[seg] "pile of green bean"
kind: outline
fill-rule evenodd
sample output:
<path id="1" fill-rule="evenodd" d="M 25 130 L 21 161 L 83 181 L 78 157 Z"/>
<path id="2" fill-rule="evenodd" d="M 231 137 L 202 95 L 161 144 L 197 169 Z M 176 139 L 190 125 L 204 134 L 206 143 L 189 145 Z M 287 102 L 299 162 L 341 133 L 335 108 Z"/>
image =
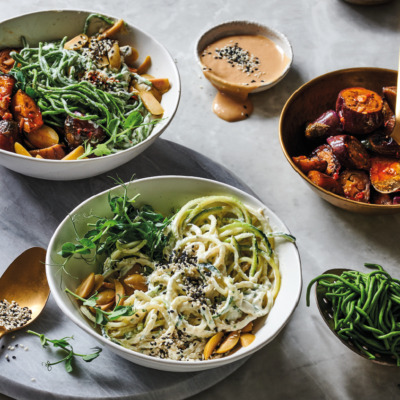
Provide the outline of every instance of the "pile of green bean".
<path id="1" fill-rule="evenodd" d="M 84 120 L 90 120 L 101 126 L 108 136 L 107 141 L 96 148 L 87 147 L 84 156 L 92 154 L 99 156 L 105 155 L 129 148 L 142 141 L 148 137 L 156 120 L 152 119 L 151 115 L 145 108 L 140 98 L 134 99 L 128 90 L 130 81 L 136 79 L 143 81 L 141 77 L 130 72 L 124 63 L 121 70 L 117 72 L 106 70 L 107 75 L 114 83 L 112 89 L 104 90 L 81 78 L 85 71 L 96 71 L 97 69 L 92 60 L 81 52 L 63 49 L 67 38 L 58 42 L 46 43 L 39 43 L 38 48 L 30 48 L 26 43 L 19 53 L 13 51 L 11 55 L 16 62 L 10 73 L 17 79 L 17 87 L 23 90 L 34 99 L 41 110 L 46 124 L 63 127 L 67 115 Z M 82 113 L 77 115 L 76 111 Z"/>
<path id="2" fill-rule="evenodd" d="M 362 273 L 358 271 L 345 271 L 339 276 L 331 274 L 323 274 L 313 279 L 308 285 L 306 297 L 307 306 L 310 306 L 310 291 L 313 284 L 317 282 L 326 289 L 325 297 L 331 301 L 333 313 L 334 329 L 342 339 L 351 341 L 357 348 L 371 359 L 376 359 L 374 354 L 378 353 L 393 356 L 397 361 L 397 366 L 400 366 L 400 281 L 391 277 L 379 264 L 365 264 L 365 266 L 378 269 L 370 273 Z"/>

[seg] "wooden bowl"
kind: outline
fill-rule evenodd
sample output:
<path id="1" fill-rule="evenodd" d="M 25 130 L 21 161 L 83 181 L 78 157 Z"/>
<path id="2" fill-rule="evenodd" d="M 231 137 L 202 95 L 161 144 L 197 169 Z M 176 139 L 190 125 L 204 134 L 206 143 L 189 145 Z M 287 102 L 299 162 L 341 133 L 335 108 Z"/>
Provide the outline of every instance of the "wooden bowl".
<path id="1" fill-rule="evenodd" d="M 306 83 L 293 93 L 286 103 L 281 113 L 279 130 L 281 147 L 287 159 L 292 167 L 310 186 L 321 198 L 338 207 L 352 212 L 368 214 L 392 214 L 400 212 L 400 205 L 380 205 L 363 203 L 347 199 L 326 190 L 313 183 L 292 161 L 292 156 L 307 155 L 317 146 L 308 143 L 305 138 L 305 126 L 307 122 L 313 121 L 324 112 L 330 109 L 335 109 L 335 104 L 338 93 L 344 88 L 357 86 L 362 87 L 381 93 L 383 86 L 397 86 L 397 71 L 378 68 L 352 68 L 334 71 L 320 76 Z"/>

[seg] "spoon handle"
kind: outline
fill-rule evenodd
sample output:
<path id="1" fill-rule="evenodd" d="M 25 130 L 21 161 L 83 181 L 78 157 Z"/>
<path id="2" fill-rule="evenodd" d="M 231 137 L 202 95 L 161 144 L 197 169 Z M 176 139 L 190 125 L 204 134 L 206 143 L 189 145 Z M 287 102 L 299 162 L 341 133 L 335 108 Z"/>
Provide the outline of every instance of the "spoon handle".
<path id="1" fill-rule="evenodd" d="M 4 326 L 0 326 L 0 338 L 5 335 L 8 331 L 7 330 Z"/>

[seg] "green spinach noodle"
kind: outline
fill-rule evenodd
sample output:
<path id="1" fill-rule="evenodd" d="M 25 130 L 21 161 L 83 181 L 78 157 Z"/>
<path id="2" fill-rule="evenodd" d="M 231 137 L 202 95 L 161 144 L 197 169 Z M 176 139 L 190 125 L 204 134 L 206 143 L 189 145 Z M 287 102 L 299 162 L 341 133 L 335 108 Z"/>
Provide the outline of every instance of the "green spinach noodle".
<path id="1" fill-rule="evenodd" d="M 18 52 L 14 51 L 9 54 L 16 61 L 10 73 L 17 79 L 17 88 L 23 90 L 34 99 L 41 111 L 46 124 L 62 128 L 67 115 L 82 120 L 89 120 L 102 128 L 107 136 L 105 141 L 95 146 L 89 143 L 85 143 L 85 152 L 82 158 L 92 154 L 99 156 L 111 154 L 129 148 L 146 139 L 150 134 L 154 124 L 159 121 L 145 107 L 140 97 L 129 89 L 136 83 L 147 85 L 149 90 L 153 84 L 133 71 L 123 61 L 119 69 L 99 65 L 93 58 L 88 56 L 89 49 L 83 47 L 76 50 L 71 50 L 64 48 L 67 38 L 66 36 L 62 40 L 48 43 L 39 43 L 38 47 L 30 47 L 23 37 L 23 48 Z"/>

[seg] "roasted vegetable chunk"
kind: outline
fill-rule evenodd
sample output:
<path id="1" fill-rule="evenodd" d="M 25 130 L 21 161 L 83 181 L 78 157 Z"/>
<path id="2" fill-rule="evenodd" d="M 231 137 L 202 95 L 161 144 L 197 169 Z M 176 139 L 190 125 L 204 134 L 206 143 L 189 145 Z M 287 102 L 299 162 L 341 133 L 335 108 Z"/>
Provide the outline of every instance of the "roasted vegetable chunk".
<path id="1" fill-rule="evenodd" d="M 42 149 L 32 150 L 29 152 L 34 158 L 38 155 L 45 159 L 52 159 L 59 160 L 65 157 L 66 153 L 65 154 L 64 146 L 59 144 L 57 144 L 50 147 L 44 148 Z"/>
<path id="2" fill-rule="evenodd" d="M 33 99 L 20 89 L 19 89 L 12 99 L 11 106 L 12 111 L 14 118 L 19 124 L 20 128 L 27 133 L 31 132 L 39 128 L 43 125 L 43 121 L 41 112 L 39 108 Z"/>
<path id="3" fill-rule="evenodd" d="M 309 171 L 314 170 L 325 172 L 328 164 L 325 160 L 320 160 L 316 157 L 309 158 L 305 156 L 299 156 L 297 157 L 292 157 L 293 161 L 301 170 L 303 172 L 307 174 Z"/>
<path id="4" fill-rule="evenodd" d="M 345 197 L 352 200 L 368 203 L 370 198 L 370 183 L 368 175 L 365 171 L 346 170 L 340 174 L 339 180 L 344 192 Z"/>
<path id="5" fill-rule="evenodd" d="M 381 193 L 392 193 L 398 191 L 400 188 L 400 161 L 396 159 L 389 158 L 383 157 L 373 157 L 371 160 L 371 164 L 370 175 L 371 183 L 376 190 Z"/>
<path id="6" fill-rule="evenodd" d="M 327 141 L 331 148 L 334 154 L 339 161 L 341 165 L 346 167 L 350 169 L 363 169 L 368 170 L 370 166 L 370 159 L 369 155 L 367 151 L 360 141 L 354 137 L 349 135 L 336 135 L 338 136 L 329 137 Z"/>
<path id="7" fill-rule="evenodd" d="M 342 131 L 339 118 L 337 113 L 333 110 L 329 110 L 324 113 L 313 122 L 307 125 L 305 133 L 305 137 L 310 140 L 315 139 L 322 139 L 326 138 L 330 136 L 336 135 Z"/>
<path id="8" fill-rule="evenodd" d="M 318 171 L 310 171 L 307 176 L 313 183 L 323 188 L 324 189 L 339 195 L 344 195 L 344 193 L 342 187 L 338 181 L 327 175 Z"/>
<path id="9" fill-rule="evenodd" d="M 19 133 L 18 124 L 11 120 L 0 120 L 0 149 L 9 151 L 14 152 L 14 146 L 15 142 L 19 139 Z"/>
<path id="10" fill-rule="evenodd" d="M 393 201 L 390 195 L 389 194 L 385 194 L 374 191 L 373 191 L 371 195 L 371 202 L 374 204 L 386 205 L 390 205 L 393 204 Z"/>
<path id="11" fill-rule="evenodd" d="M 336 104 L 336 111 L 338 114 L 344 131 L 353 134 L 368 134 L 381 127 L 383 123 L 383 112 L 382 114 L 383 100 L 377 93 L 367 89 L 358 87 L 343 89 L 338 96 Z"/>
<path id="12" fill-rule="evenodd" d="M 397 94 L 397 87 L 395 86 L 390 86 L 388 87 L 383 87 L 383 94 L 389 104 L 390 108 L 394 111 L 395 111 L 396 102 Z"/>
<path id="13" fill-rule="evenodd" d="M 8 48 L 0 51 L 0 71 L 4 73 L 8 73 L 12 68 L 14 64 L 14 59 L 10 56 L 10 52 L 15 50 Z"/>
<path id="14" fill-rule="evenodd" d="M 70 148 L 74 148 L 77 147 L 87 140 L 91 144 L 95 146 L 100 143 L 105 139 L 105 135 L 104 131 L 101 127 L 90 121 L 82 120 L 68 116 L 65 121 L 65 125 L 64 126 L 66 139 Z"/>
<path id="15" fill-rule="evenodd" d="M 11 119 L 12 117 L 11 113 L 9 112 L 9 108 L 11 100 L 11 96 L 15 83 L 15 78 L 9 75 L 0 75 L 0 116 L 4 119 Z"/>
<path id="16" fill-rule="evenodd" d="M 326 173 L 333 176 L 337 178 L 341 166 L 335 155 L 332 150 L 332 149 L 329 145 L 325 144 L 318 147 L 312 152 L 311 157 L 316 157 L 320 160 L 328 162 L 327 163 Z"/>
<path id="17" fill-rule="evenodd" d="M 367 138 L 367 148 L 372 151 L 379 154 L 388 156 L 392 156 L 400 159 L 400 147 L 397 143 L 392 137 L 383 135 L 378 133 L 375 133 Z"/>

